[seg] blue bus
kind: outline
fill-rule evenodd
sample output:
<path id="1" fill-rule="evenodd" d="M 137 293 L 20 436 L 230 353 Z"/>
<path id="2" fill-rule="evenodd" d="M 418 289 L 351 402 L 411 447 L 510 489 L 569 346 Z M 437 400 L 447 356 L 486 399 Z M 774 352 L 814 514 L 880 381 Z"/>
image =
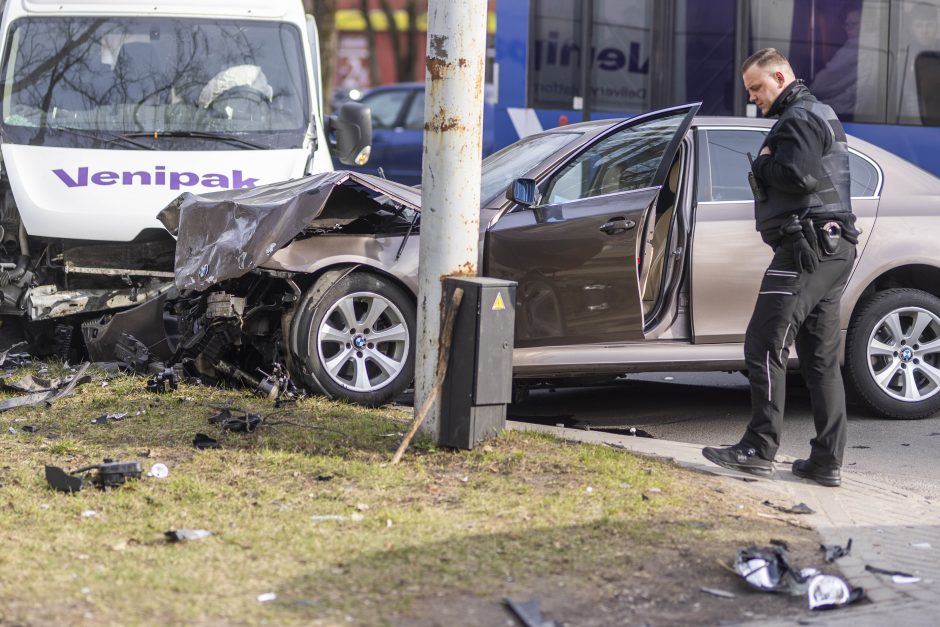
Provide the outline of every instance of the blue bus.
<path id="1" fill-rule="evenodd" d="M 738 72 L 742 63 L 754 50 L 774 46 L 789 58 L 796 73 L 820 99 L 834 107 L 849 133 L 881 146 L 940 176 L 940 0 L 500 0 L 497 4 L 494 69 L 497 97 L 495 125 L 497 148 L 545 128 L 596 117 L 620 117 L 683 102 L 702 101 L 701 115 L 760 115 L 754 105 L 750 105 Z"/>

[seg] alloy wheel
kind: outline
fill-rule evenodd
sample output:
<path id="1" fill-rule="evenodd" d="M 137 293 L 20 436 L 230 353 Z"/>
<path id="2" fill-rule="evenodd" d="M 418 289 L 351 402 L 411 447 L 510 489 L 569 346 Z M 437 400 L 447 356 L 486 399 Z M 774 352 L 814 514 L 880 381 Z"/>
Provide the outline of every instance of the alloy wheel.
<path id="1" fill-rule="evenodd" d="M 940 391 L 940 318 L 935 314 L 920 307 L 907 307 L 893 310 L 883 317 L 874 327 L 868 341 L 867 350 L 869 369 L 872 378 L 882 391 L 891 397 L 905 402 L 917 402 L 933 396 Z"/>

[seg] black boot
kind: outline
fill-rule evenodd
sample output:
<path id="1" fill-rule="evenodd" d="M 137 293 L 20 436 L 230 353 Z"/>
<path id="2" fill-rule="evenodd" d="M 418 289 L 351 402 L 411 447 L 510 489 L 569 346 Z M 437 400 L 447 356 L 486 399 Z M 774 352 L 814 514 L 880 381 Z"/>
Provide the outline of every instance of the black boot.
<path id="1" fill-rule="evenodd" d="M 841 485 L 841 472 L 839 467 L 825 466 L 821 466 L 810 460 L 797 459 L 793 462 L 792 469 L 793 474 L 798 477 L 811 480 L 828 487 L 837 487 Z"/>
<path id="2" fill-rule="evenodd" d="M 770 476 L 773 472 L 773 465 L 772 461 L 764 459 L 758 456 L 754 448 L 741 444 L 725 448 L 705 447 L 702 451 L 704 457 L 710 461 L 722 467 L 763 476 Z"/>

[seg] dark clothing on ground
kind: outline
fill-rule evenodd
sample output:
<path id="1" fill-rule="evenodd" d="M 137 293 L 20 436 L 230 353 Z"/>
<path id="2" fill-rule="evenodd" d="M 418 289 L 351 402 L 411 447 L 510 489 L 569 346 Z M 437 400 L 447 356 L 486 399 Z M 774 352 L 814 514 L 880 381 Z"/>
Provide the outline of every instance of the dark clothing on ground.
<path id="1" fill-rule="evenodd" d="M 755 449 L 759 457 L 772 461 L 779 446 L 785 401 L 786 368 L 790 345 L 795 342 L 803 374 L 810 392 L 817 435 L 812 441 L 811 460 L 825 468 L 841 466 L 846 439 L 846 414 L 844 390 L 839 366 L 840 326 L 839 303 L 856 255 L 857 234 L 850 202 L 847 146 L 844 130 L 830 107 L 817 101 L 801 82 L 794 82 L 780 94 L 768 113 L 781 116 L 764 141 L 772 153 L 755 158 L 752 171 L 767 195 L 764 201 L 755 200 L 755 223 L 764 241 L 774 248 L 774 257 L 763 278 L 757 302 L 745 336 L 745 357 L 751 389 L 752 419 L 740 443 Z M 837 223 L 835 243 L 827 255 L 823 248 L 822 227 Z M 797 255 L 812 255 L 811 263 Z M 787 225 L 797 224 L 796 229 L 787 230 Z"/>

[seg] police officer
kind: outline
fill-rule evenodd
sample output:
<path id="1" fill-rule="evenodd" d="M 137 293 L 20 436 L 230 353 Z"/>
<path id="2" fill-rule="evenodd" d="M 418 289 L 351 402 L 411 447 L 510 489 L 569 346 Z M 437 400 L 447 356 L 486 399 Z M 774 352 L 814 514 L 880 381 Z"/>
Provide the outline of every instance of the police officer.
<path id="1" fill-rule="evenodd" d="M 703 456 L 721 466 L 760 475 L 772 475 L 774 456 L 779 446 L 785 399 L 786 366 L 791 345 L 795 344 L 803 374 L 810 393 L 816 430 L 808 459 L 794 461 L 793 474 L 827 486 L 839 486 L 846 435 L 846 405 L 839 361 L 840 335 L 840 299 L 856 255 L 857 231 L 851 207 L 848 156 L 845 133 L 832 108 L 818 101 L 795 75 L 786 58 L 774 48 L 761 49 L 745 61 L 741 73 L 751 101 L 768 117 L 779 117 L 752 163 L 749 179 L 754 190 L 756 226 L 764 242 L 774 249 L 773 259 L 763 277 L 755 308 L 746 332 L 744 350 L 751 390 L 752 418 L 739 444 L 725 448 L 704 447 Z"/>

